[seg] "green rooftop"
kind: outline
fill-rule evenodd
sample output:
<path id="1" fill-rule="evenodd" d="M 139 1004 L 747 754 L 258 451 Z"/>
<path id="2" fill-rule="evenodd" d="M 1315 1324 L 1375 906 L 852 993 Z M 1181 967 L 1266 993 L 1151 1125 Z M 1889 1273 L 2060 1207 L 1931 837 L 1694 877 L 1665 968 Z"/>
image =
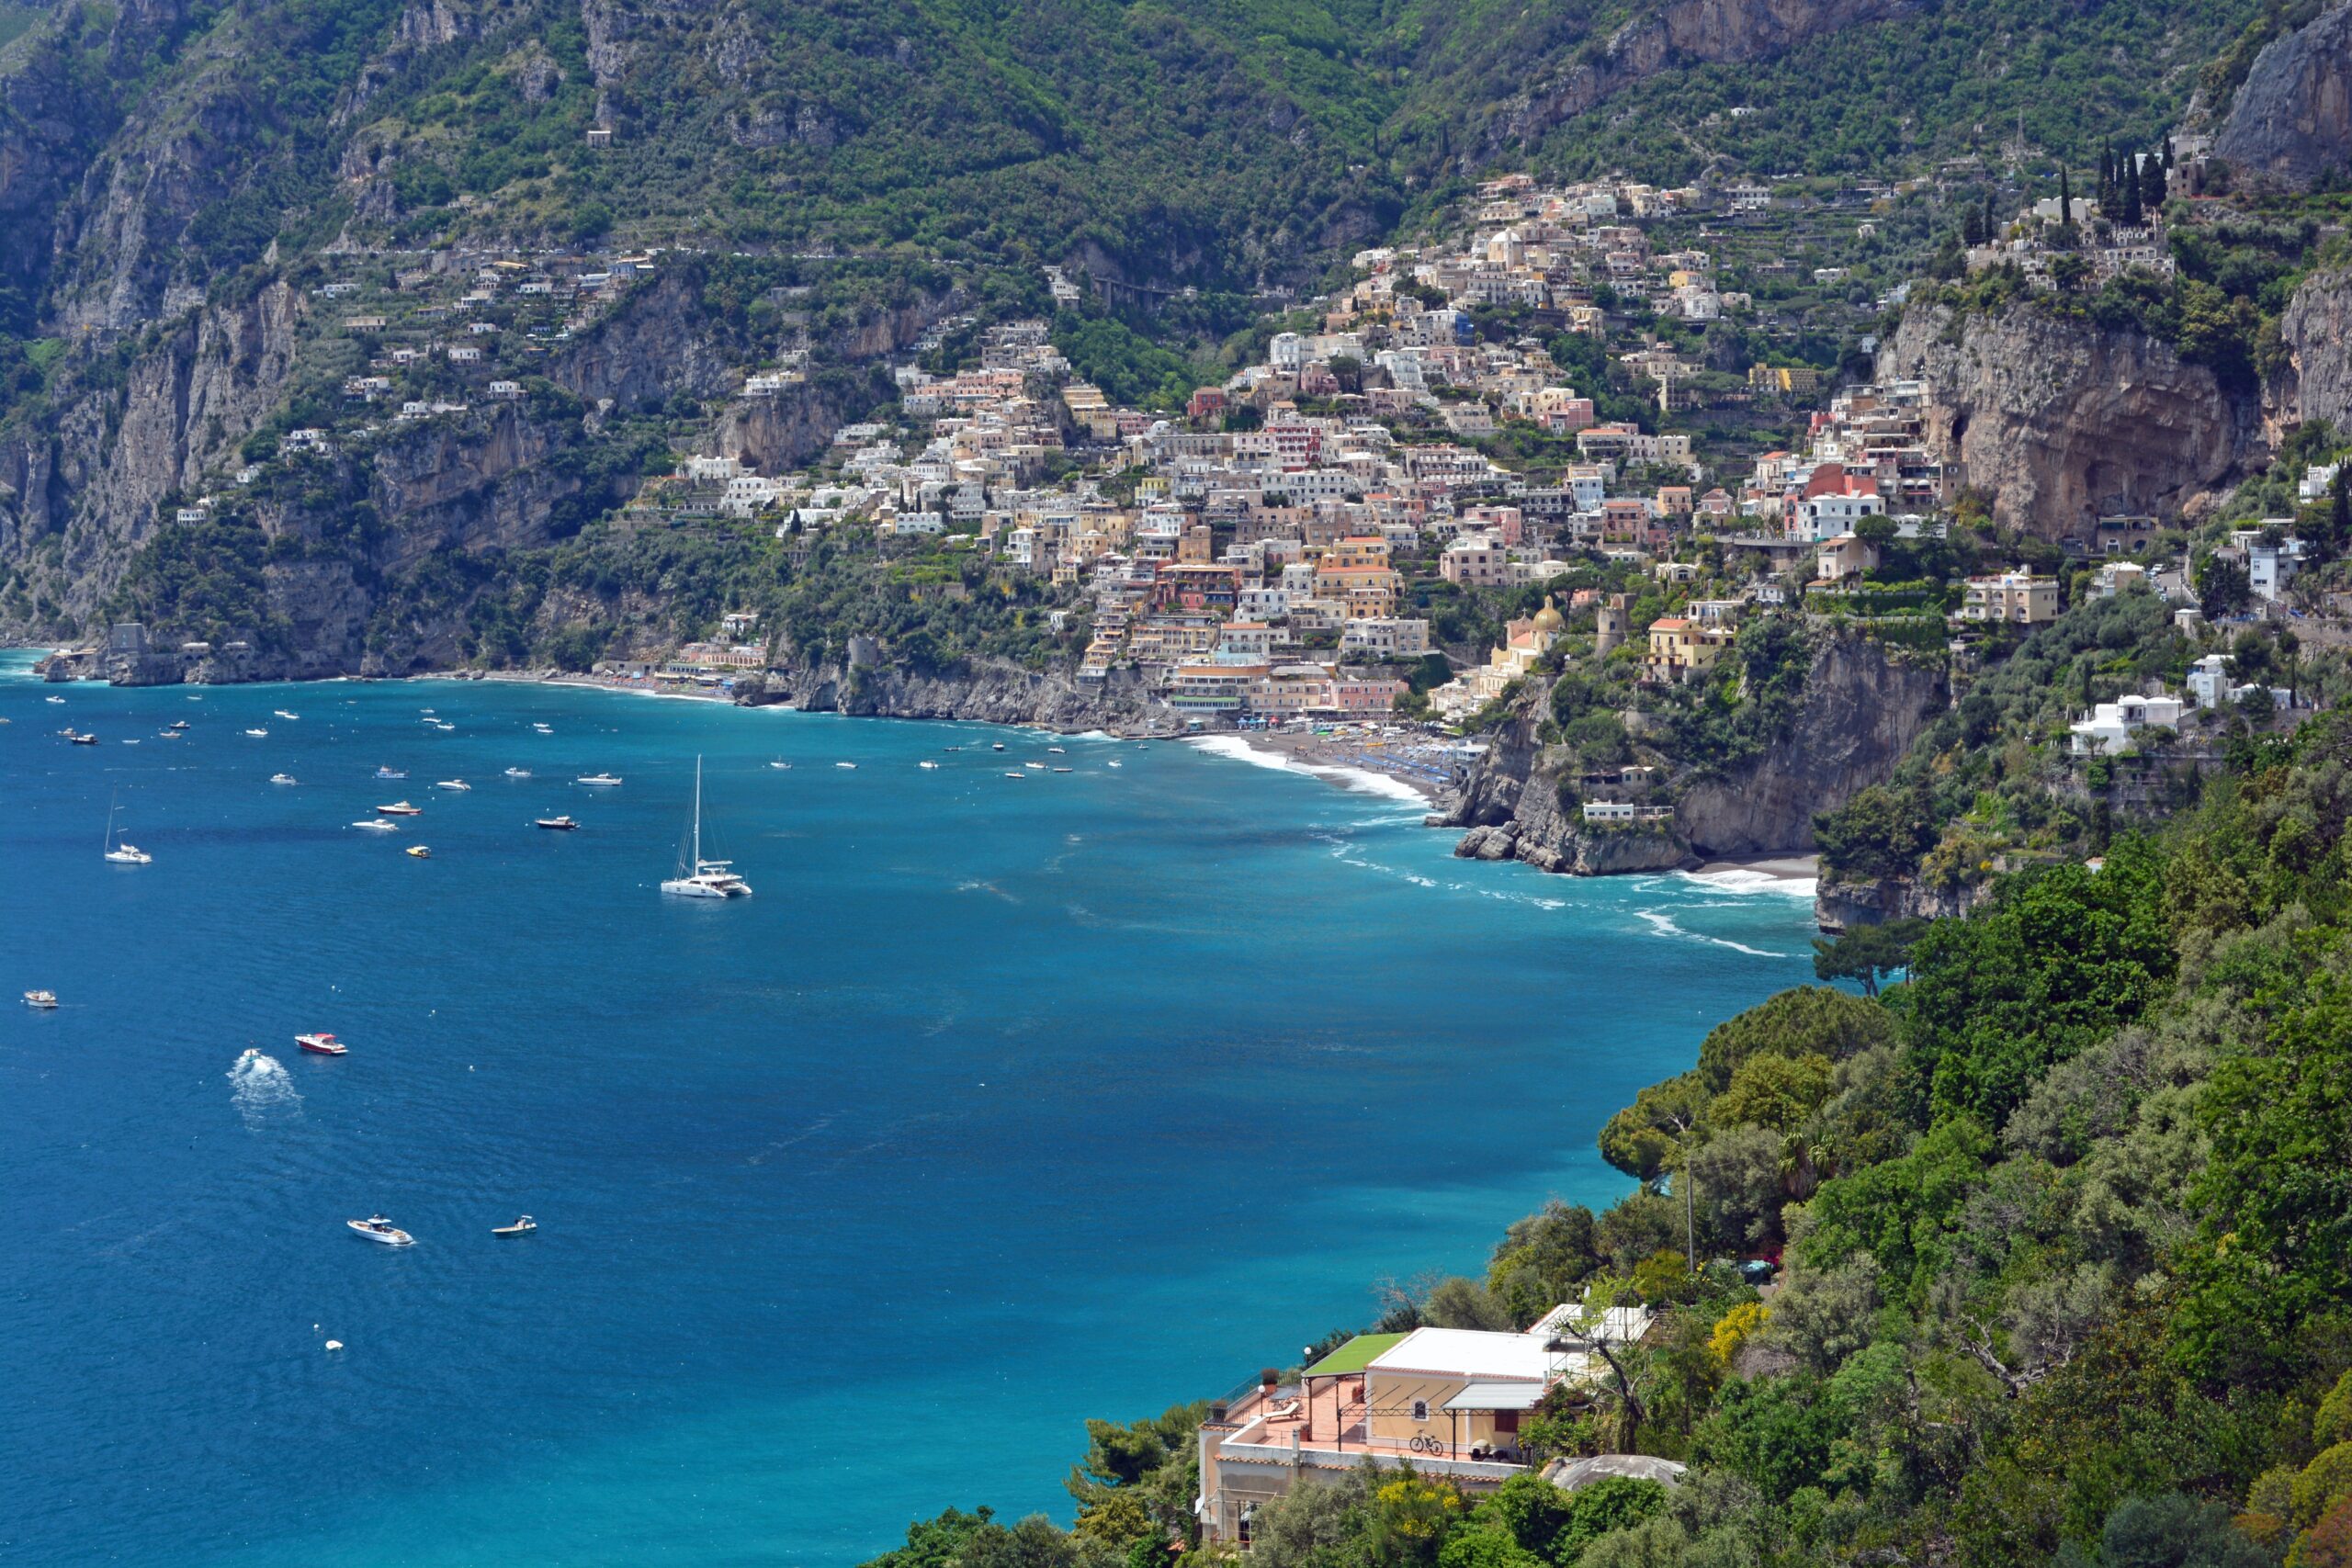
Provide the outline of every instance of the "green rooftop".
<path id="1" fill-rule="evenodd" d="M 1360 1335 L 1306 1370 L 1304 1376 L 1312 1377 L 1358 1372 L 1365 1370 L 1371 1361 L 1407 1337 L 1405 1333 Z"/>

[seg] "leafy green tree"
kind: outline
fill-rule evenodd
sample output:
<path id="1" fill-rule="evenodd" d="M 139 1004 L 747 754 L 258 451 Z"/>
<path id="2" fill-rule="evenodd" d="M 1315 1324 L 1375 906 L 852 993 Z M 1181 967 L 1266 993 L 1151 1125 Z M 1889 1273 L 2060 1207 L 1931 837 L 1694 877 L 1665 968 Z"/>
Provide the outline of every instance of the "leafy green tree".
<path id="1" fill-rule="evenodd" d="M 1851 926 L 1832 942 L 1815 941 L 1815 974 L 1825 982 L 1849 978 L 1861 983 L 1867 996 L 1877 997 L 1881 976 L 1901 972 L 1907 964 L 1911 949 L 1928 926 L 1923 919 L 1899 919 L 1878 924 Z"/>

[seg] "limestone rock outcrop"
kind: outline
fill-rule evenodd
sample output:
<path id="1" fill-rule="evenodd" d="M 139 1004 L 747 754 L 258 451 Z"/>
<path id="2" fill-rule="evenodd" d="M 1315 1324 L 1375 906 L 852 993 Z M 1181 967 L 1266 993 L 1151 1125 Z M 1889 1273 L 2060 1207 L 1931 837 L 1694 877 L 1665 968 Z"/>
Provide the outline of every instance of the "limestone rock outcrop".
<path id="1" fill-rule="evenodd" d="M 1961 315 L 1943 306 L 1911 310 L 1879 350 L 1876 371 L 1879 380 L 1923 379 L 1934 399 L 1927 435 L 1964 483 L 1990 496 L 1996 520 L 2052 540 L 2084 536 L 2098 516 L 2125 513 L 2173 516 L 2192 509 L 2227 481 L 2260 439 L 2259 410 L 2253 396 L 2233 396 L 2205 367 L 2186 363 L 2169 345 L 2135 332 L 2106 330 L 2023 304 L 1996 313 Z"/>
<path id="2" fill-rule="evenodd" d="M 2352 166 L 2352 5 L 2336 4 L 2301 28 L 2272 41 L 2256 56 L 2213 143 L 2212 152 L 2235 173 L 2264 182 L 2303 186 L 2324 173 Z"/>

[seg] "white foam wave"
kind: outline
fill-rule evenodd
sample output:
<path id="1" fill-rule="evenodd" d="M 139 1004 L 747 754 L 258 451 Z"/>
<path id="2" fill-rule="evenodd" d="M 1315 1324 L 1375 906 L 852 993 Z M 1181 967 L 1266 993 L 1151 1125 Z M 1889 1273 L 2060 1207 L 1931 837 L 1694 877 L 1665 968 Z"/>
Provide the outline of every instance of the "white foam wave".
<path id="1" fill-rule="evenodd" d="M 1687 930 L 1664 912 L 1653 910 L 1636 910 L 1637 917 L 1649 924 L 1658 934 L 1709 943 L 1754 956 L 1775 958 L 1789 958 L 1792 954 L 1757 948 L 1732 940 L 1715 937 Z"/>
<path id="2" fill-rule="evenodd" d="M 1738 895 L 1773 894 L 1812 900 L 1816 896 L 1816 878 L 1784 876 L 1746 868 L 1728 868 L 1711 872 L 1684 872 L 1673 874 L 1680 880 L 1702 886 L 1716 892 Z"/>
<path id="3" fill-rule="evenodd" d="M 1259 750 L 1241 737 L 1221 735 L 1195 738 L 1187 743 L 1201 751 L 1278 772 L 1295 773 L 1337 784 L 1351 792 L 1410 805 L 1418 811 L 1428 810 L 1428 799 L 1411 785 L 1390 775 L 1362 768 L 1301 762 L 1284 754 Z"/>
<path id="4" fill-rule="evenodd" d="M 283 1065 L 257 1049 L 247 1049 L 226 1075 L 232 1086 L 232 1100 L 248 1129 L 259 1128 L 274 1116 L 299 1111 L 302 1100 Z"/>

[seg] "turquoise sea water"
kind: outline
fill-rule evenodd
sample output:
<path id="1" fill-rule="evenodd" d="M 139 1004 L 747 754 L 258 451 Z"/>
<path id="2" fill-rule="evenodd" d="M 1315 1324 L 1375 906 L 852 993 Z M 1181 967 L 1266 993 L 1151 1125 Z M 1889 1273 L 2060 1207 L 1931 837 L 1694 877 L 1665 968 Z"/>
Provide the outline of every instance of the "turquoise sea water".
<path id="1" fill-rule="evenodd" d="M 1604 1203 L 1624 1187 L 1591 1150 L 1597 1125 L 1641 1085 L 1689 1064 L 1708 1024 L 1809 975 L 1807 902 L 1668 876 L 1583 883 L 1455 860 L 1410 805 L 1182 748 L 766 712 L 558 689 L 438 682 L 119 691 L 0 678 L 0 1562 L 32 1564 L 852 1563 L 947 1504 L 1069 1515 L 1061 1485 L 1089 1416 L 1130 1418 L 1225 1390 L 1331 1328 L 1369 1321 L 1378 1278 L 1477 1267 L 1501 1225 L 1552 1195 Z M 725 906 L 663 900 L 699 751 L 716 838 L 758 891 Z M 412 1249 L 368 1246 L 342 1223 L 379 1209 L 417 1235 Z M 346 826 L 401 795 L 427 808 L 395 835 Z M 101 862 L 108 805 L 152 866 Z M 322 1027 L 350 1042 L 346 1058 L 305 1056 L 291 1036 Z M 512 1242 L 489 1230 L 525 1211 L 543 1228 Z M 51 1014 L 15 1005 L 34 986 L 60 993 Z M 560 810 L 584 824 L 568 836 L 527 825 Z M 627 782 L 601 792 L 569 781 L 603 768 Z M 52 732 L 70 722 L 105 743 L 72 748 Z"/>

